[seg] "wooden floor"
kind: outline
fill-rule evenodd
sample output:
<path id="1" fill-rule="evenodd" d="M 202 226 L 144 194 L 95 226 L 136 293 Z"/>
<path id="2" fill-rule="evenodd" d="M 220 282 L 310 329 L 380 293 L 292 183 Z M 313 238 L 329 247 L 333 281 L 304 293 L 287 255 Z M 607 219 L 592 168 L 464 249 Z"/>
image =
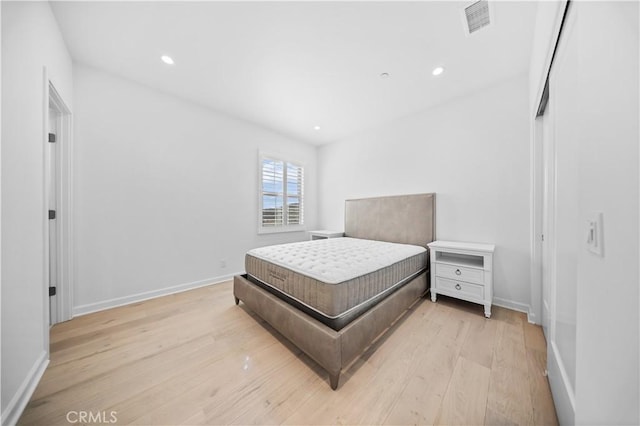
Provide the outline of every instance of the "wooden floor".
<path id="1" fill-rule="evenodd" d="M 234 305 L 231 282 L 220 284 L 89 315 L 56 325 L 51 332 L 51 362 L 20 420 L 20 424 L 70 424 L 83 412 L 122 424 L 554 424 L 558 424 L 545 372 L 546 356 L 545 342 L 540 328 L 527 323 L 526 315 L 494 306 L 492 319 L 485 320 L 482 307 L 442 297 L 435 304 L 425 299 L 418 303 L 341 376 L 338 391 L 330 390 L 327 373 L 244 307 Z"/>

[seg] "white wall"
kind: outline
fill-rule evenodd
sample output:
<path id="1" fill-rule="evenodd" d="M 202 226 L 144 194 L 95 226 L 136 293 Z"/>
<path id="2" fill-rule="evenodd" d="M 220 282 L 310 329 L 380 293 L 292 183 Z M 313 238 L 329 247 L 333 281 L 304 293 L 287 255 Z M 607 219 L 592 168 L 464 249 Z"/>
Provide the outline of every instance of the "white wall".
<path id="1" fill-rule="evenodd" d="M 350 198 L 428 192 L 436 192 L 436 233 L 438 239 L 496 243 L 494 263 L 495 297 L 494 302 L 527 311 L 529 303 L 529 156 L 528 91 L 527 76 L 523 75 L 503 83 L 404 118 L 343 141 L 319 148 L 319 209 L 322 227 L 343 230 L 344 200 Z"/>
<path id="2" fill-rule="evenodd" d="M 49 77 L 68 105 L 72 108 L 72 63 L 54 18 L 47 2 L 2 2 L 2 247 L 2 359 L 1 400 L 3 424 L 15 422 L 46 364 L 48 357 L 48 308 L 45 277 L 45 245 L 44 228 L 45 220 L 44 187 L 44 107 L 45 89 L 43 67 L 47 67 Z"/>
<path id="3" fill-rule="evenodd" d="M 258 235 L 258 149 L 303 162 L 305 166 L 305 220 L 309 230 L 316 225 L 316 147 L 299 143 L 251 124 L 224 116 L 213 111 L 85 66 L 76 66 L 74 70 L 76 111 L 75 122 L 75 155 L 76 255 L 77 273 L 74 292 L 74 312 L 82 313 L 173 290 L 221 280 L 244 269 L 244 254 L 249 249 L 257 246 L 307 239 L 305 232 Z"/>
<path id="4" fill-rule="evenodd" d="M 585 249 L 581 233 L 576 244 L 577 273 L 576 424 L 640 424 L 639 342 L 640 338 L 639 313 L 639 216 L 639 93 L 639 6 L 637 2 L 575 2 L 576 22 L 576 38 L 578 42 L 578 73 L 574 76 L 580 89 L 573 105 L 580 119 L 575 135 L 575 143 L 579 145 L 574 157 L 578 170 L 578 223 L 582 223 L 594 212 L 602 212 L 604 219 L 604 258 L 596 257 Z"/>

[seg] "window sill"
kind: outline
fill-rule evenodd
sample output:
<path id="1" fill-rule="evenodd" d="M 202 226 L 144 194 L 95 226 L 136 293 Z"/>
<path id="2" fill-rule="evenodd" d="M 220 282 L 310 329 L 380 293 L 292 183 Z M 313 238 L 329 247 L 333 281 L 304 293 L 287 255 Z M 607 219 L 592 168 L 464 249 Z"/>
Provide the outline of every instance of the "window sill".
<path id="1" fill-rule="evenodd" d="M 258 235 L 267 234 L 283 233 L 296 232 L 305 232 L 307 228 L 303 225 L 298 226 L 289 226 L 267 227 L 258 227 Z"/>

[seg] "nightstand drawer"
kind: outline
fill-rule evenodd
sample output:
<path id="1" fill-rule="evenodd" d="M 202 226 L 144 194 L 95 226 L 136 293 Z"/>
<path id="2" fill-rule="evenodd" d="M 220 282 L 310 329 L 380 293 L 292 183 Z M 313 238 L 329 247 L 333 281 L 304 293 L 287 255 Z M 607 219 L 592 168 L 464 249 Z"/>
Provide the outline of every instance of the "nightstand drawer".
<path id="1" fill-rule="evenodd" d="M 455 280 L 463 280 L 468 282 L 472 282 L 480 284 L 484 284 L 484 270 L 480 269 L 468 268 L 460 266 L 436 263 L 435 266 L 435 270 L 436 276 L 451 278 Z"/>
<path id="2" fill-rule="evenodd" d="M 473 298 L 480 299 L 484 299 L 484 288 L 483 286 L 465 282 L 446 279 L 447 278 L 436 277 L 436 290 L 447 290 L 450 292 L 454 292 L 458 294 L 469 296 Z"/>

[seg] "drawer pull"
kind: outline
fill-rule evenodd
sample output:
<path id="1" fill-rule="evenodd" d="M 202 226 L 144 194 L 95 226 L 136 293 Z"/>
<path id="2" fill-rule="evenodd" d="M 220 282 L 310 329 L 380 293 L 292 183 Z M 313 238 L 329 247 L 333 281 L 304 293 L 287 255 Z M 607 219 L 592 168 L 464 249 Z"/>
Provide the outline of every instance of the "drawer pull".
<path id="1" fill-rule="evenodd" d="M 459 276 L 460 274 L 461 276 L 461 272 L 460 269 L 456 269 L 455 274 Z"/>
<path id="2" fill-rule="evenodd" d="M 457 290 L 461 290 L 461 288 L 460 284 L 456 284 L 455 287 Z"/>

